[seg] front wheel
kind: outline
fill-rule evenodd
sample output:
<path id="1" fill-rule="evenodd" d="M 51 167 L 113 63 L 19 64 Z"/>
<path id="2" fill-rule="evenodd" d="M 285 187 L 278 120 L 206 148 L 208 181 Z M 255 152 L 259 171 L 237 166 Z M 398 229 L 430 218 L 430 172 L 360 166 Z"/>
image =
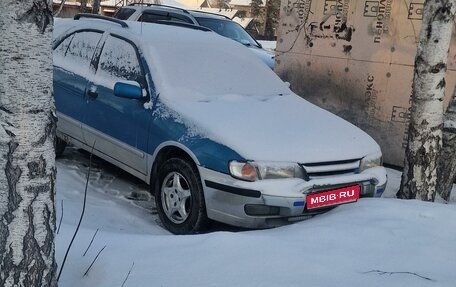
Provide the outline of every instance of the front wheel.
<path id="1" fill-rule="evenodd" d="M 187 234 L 196 233 L 202 230 L 206 227 L 208 221 L 206 213 L 203 190 L 200 178 L 197 169 L 187 161 L 179 158 L 171 158 L 162 165 L 158 173 L 158 191 L 155 196 L 155 200 L 159 216 L 165 227 L 174 234 Z"/>

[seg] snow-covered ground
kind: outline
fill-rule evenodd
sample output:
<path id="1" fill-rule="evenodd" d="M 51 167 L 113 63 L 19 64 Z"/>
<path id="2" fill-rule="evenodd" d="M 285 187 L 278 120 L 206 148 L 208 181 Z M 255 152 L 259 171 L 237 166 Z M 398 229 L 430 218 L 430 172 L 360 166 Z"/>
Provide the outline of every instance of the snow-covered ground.
<path id="1" fill-rule="evenodd" d="M 94 159 L 89 185 L 86 212 L 80 229 L 66 262 L 65 267 L 59 282 L 60 286 L 166 286 L 318 286 L 456 286 L 456 219 L 455 190 L 450 204 L 398 200 L 392 198 L 400 182 L 400 172 L 388 170 L 390 181 L 383 199 L 361 199 L 357 203 L 341 206 L 327 213 L 302 222 L 283 227 L 267 230 L 243 231 L 223 225 L 216 225 L 211 233 L 187 236 L 172 235 L 161 227 L 156 211 L 147 194 L 147 186 L 116 168 L 98 159 Z M 56 255 L 59 267 L 77 224 L 82 207 L 85 179 L 88 168 L 88 155 L 71 148 L 57 162 L 57 226 L 62 221 L 56 240 Z"/>

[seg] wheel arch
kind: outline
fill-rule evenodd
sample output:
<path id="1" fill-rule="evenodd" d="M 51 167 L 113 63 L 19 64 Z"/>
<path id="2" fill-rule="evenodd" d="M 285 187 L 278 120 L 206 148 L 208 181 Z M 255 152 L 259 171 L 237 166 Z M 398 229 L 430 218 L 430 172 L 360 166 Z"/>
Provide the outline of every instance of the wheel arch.
<path id="1" fill-rule="evenodd" d="M 158 147 L 154 153 L 151 166 L 149 170 L 151 170 L 149 180 L 150 190 L 152 194 L 155 194 L 157 187 L 158 182 L 156 181 L 158 172 L 158 168 L 167 160 L 173 157 L 181 158 L 186 160 L 195 167 L 196 170 L 198 170 L 198 166 L 201 164 L 193 152 L 185 146 L 176 142 L 164 142 Z"/>

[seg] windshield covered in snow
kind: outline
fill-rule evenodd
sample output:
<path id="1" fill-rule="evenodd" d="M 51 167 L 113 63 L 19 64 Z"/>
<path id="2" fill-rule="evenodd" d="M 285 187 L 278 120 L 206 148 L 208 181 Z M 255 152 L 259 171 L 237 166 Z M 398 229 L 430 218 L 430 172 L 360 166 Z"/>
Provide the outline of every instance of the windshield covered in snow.
<path id="1" fill-rule="evenodd" d="M 230 95 L 234 94 L 245 96 L 276 96 L 280 94 L 290 94 L 291 92 L 281 79 L 249 50 L 237 43 L 211 32 L 194 31 L 187 29 L 174 29 L 173 32 L 176 37 L 158 37 L 163 41 L 151 41 L 147 48 L 150 59 L 149 64 L 157 70 L 151 72 L 161 79 L 155 84 L 162 89 L 161 94 L 163 94 L 163 89 L 172 91 L 173 96 L 198 98 L 202 99 L 219 95 Z"/>

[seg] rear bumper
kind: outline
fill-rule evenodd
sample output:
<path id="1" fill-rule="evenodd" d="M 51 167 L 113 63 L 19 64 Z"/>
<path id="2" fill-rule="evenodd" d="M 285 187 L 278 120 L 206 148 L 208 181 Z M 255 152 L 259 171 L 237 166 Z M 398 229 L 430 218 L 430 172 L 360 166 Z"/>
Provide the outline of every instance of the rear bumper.
<path id="1" fill-rule="evenodd" d="M 361 187 L 361 197 L 380 197 L 385 189 L 387 181 L 386 170 L 382 167 L 370 168 L 359 174 L 347 175 L 328 178 L 315 179 L 308 181 L 300 179 L 285 179 L 263 180 L 255 182 L 249 182 L 238 180 L 228 175 L 204 168 L 199 167 L 204 190 L 207 213 L 209 218 L 232 225 L 249 228 L 265 228 L 283 225 L 293 221 L 302 220 L 325 211 L 308 212 L 305 208 L 306 194 L 323 190 L 328 190 L 359 183 Z"/>

